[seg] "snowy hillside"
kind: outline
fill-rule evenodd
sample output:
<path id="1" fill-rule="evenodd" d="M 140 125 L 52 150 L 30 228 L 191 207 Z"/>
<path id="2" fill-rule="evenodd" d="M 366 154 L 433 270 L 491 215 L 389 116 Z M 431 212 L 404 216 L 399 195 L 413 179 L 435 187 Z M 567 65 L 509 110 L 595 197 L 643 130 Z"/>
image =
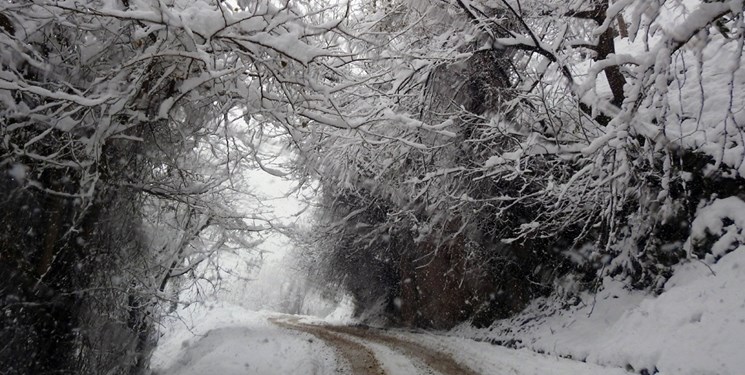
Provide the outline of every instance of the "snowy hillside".
<path id="1" fill-rule="evenodd" d="M 745 368 L 745 358 L 742 354 L 745 339 L 745 246 L 741 246 L 714 264 L 690 260 L 676 267 L 675 273 L 665 286 L 664 292 L 657 297 L 640 292 L 631 292 L 618 282 L 606 277 L 600 292 L 596 296 L 585 292 L 574 299 L 575 306 L 560 307 L 553 299 L 540 299 L 535 301 L 522 313 L 511 319 L 498 321 L 491 328 L 478 330 L 465 323 L 448 334 L 472 338 L 598 364 L 627 368 L 638 373 L 694 375 L 739 375 Z"/>

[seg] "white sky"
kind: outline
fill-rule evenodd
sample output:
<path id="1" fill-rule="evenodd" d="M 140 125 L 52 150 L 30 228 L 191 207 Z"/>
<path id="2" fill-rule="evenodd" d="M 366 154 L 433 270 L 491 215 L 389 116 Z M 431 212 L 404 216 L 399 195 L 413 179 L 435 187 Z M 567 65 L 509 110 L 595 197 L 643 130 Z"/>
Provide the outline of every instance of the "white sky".
<path id="1" fill-rule="evenodd" d="M 280 311 L 293 303 L 292 298 L 297 295 L 291 293 L 293 288 L 305 290 L 306 282 L 304 275 L 293 269 L 292 255 L 296 254 L 293 243 L 282 234 L 275 231 L 266 231 L 266 240 L 255 249 L 246 254 L 247 258 L 235 260 L 236 267 L 234 271 L 244 278 L 233 278 L 224 283 L 226 290 L 218 294 L 218 299 L 254 310 L 267 310 Z M 261 200 L 263 216 L 277 218 L 273 221 L 273 225 L 308 225 L 311 210 L 305 209 L 307 204 L 299 198 L 297 192 L 292 193 L 298 181 L 277 177 L 258 169 L 244 176 L 253 193 Z M 317 293 L 312 291 L 306 297 L 305 306 L 310 306 L 308 312 L 321 314 L 334 306 L 328 301 L 321 301 Z M 261 269 L 246 270 L 246 260 L 252 259 L 258 251 L 264 252 Z M 275 169 L 281 169 L 276 163 L 268 167 Z M 243 208 L 250 214 L 251 204 Z M 227 267 L 228 262 L 222 264 Z"/>

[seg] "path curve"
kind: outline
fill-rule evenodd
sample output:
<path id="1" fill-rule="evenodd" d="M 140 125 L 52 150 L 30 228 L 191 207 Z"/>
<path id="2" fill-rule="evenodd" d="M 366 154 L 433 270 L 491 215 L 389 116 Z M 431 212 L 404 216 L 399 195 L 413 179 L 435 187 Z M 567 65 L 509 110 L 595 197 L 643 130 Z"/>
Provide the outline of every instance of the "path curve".
<path id="1" fill-rule="evenodd" d="M 312 325 L 299 323 L 296 319 L 284 319 L 270 318 L 271 322 L 283 328 L 309 333 L 319 338 L 334 348 L 349 363 L 352 374 L 369 375 L 386 375 L 380 363 L 370 349 L 361 344 L 335 333 L 323 326 Z"/>
<path id="2" fill-rule="evenodd" d="M 418 359 L 434 370 L 444 375 L 479 375 L 479 373 L 466 366 L 459 363 L 450 354 L 435 350 L 418 343 L 400 338 L 388 335 L 377 329 L 369 328 L 362 328 L 346 326 L 323 326 L 328 330 L 358 337 L 362 339 L 379 343 L 401 352 L 409 357 Z"/>
<path id="3" fill-rule="evenodd" d="M 297 330 L 313 334 L 337 349 L 352 366 L 352 374 L 386 374 L 372 351 L 352 338 L 353 337 L 365 342 L 381 344 L 408 357 L 419 361 L 438 373 L 445 375 L 479 375 L 479 373 L 455 360 L 452 355 L 436 350 L 415 342 L 386 334 L 378 329 L 347 326 L 319 325 L 300 323 L 297 319 L 291 318 L 289 319 L 271 319 L 272 322 L 284 328 Z"/>

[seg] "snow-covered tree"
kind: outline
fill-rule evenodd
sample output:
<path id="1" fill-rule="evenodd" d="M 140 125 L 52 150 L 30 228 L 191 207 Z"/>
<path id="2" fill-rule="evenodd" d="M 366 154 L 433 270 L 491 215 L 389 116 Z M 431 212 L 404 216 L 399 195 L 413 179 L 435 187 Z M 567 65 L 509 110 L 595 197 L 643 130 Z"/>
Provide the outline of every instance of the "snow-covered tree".
<path id="1" fill-rule="evenodd" d="M 316 22 L 327 10 L 313 11 L 309 4 L 277 5 L 270 2 L 241 3 L 236 6 L 217 1 L 123 1 L 25 1 L 0 4 L 0 101 L 2 149 L 2 270 L 11 277 L 2 281 L 3 347 L 0 353 L 8 373 L 78 372 L 83 373 L 138 373 L 147 367 L 148 348 L 152 346 L 151 328 L 162 302 L 176 302 L 177 280 L 185 275 L 213 278 L 205 267 L 213 265 L 217 249 L 253 246 L 250 234 L 265 227 L 260 217 L 240 211 L 233 202 L 242 186 L 241 171 L 256 166 L 273 173 L 259 151 L 265 127 L 296 127 L 301 117 L 330 111 L 317 80 L 333 68 L 328 61 L 348 57 L 332 41 L 341 21 Z"/>
<path id="2" fill-rule="evenodd" d="M 592 287 L 596 278 L 612 275 L 626 278 L 630 286 L 660 288 L 672 263 L 694 254 L 693 241 L 686 241 L 698 208 L 718 198 L 740 193 L 743 156 L 740 108 L 745 100 L 742 67 L 742 1 L 506 1 L 406 2 L 389 4 L 388 12 L 371 12 L 358 29 L 375 48 L 363 50 L 380 62 L 361 64 L 355 73 L 367 78 L 370 85 L 354 106 L 369 117 L 352 129 L 311 132 L 308 149 L 316 151 L 312 160 L 325 189 L 340 195 L 365 196 L 363 206 L 348 208 L 350 231 L 361 225 L 352 217 L 370 210 L 369 202 L 385 202 L 385 223 L 374 223 L 369 234 L 386 227 L 411 234 L 416 244 L 398 249 L 427 264 L 453 249 L 452 240 L 461 244 L 450 270 L 464 267 L 484 276 L 475 289 L 491 283 L 498 295 L 508 295 L 501 305 L 540 293 L 551 290 L 555 279 L 573 268 L 587 275 Z M 354 253 L 367 246 L 363 235 L 337 251 Z M 370 250 L 370 258 L 380 254 L 379 248 Z"/>

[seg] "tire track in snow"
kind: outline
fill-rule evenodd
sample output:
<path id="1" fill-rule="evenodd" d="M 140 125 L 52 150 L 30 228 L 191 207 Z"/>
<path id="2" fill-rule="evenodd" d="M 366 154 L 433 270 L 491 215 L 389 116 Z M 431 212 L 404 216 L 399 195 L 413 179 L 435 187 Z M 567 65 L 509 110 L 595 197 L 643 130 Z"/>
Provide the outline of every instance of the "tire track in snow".
<path id="1" fill-rule="evenodd" d="M 269 319 L 274 323 L 285 328 L 298 330 L 314 334 L 336 348 L 353 365 L 353 374 L 388 374 L 392 375 L 411 374 L 433 375 L 437 374 L 448 375 L 480 375 L 476 371 L 456 361 L 451 355 L 405 339 L 388 335 L 374 329 L 365 329 L 347 326 L 316 325 L 300 323 L 298 319 Z M 365 359 L 363 368 L 355 367 L 354 358 L 359 356 L 362 351 L 365 357 L 369 355 L 372 359 Z M 371 360 L 375 362 L 375 366 L 370 367 Z M 350 353 L 350 349 L 356 353 Z"/>
<path id="2" fill-rule="evenodd" d="M 347 326 L 321 326 L 330 331 L 351 335 L 360 338 L 365 341 L 370 341 L 378 343 L 400 352 L 411 358 L 416 358 L 437 372 L 446 375 L 479 375 L 479 373 L 468 367 L 456 361 L 451 355 L 408 340 L 384 334 L 376 329 L 365 329 Z"/>
<path id="3" fill-rule="evenodd" d="M 358 375 L 385 375 L 386 373 L 372 351 L 372 350 L 353 340 L 319 326 L 297 323 L 297 319 L 285 319 L 270 318 L 269 320 L 276 325 L 284 328 L 309 333 L 321 339 L 331 346 L 335 348 L 348 363 L 353 374 Z"/>
<path id="4" fill-rule="evenodd" d="M 340 334 L 349 339 L 357 342 L 371 349 L 376 357 L 381 363 L 381 367 L 385 370 L 387 374 L 394 375 L 443 375 L 438 373 L 421 361 L 416 358 L 411 357 L 400 351 L 383 344 L 361 339 L 360 337 L 344 334 Z"/>

